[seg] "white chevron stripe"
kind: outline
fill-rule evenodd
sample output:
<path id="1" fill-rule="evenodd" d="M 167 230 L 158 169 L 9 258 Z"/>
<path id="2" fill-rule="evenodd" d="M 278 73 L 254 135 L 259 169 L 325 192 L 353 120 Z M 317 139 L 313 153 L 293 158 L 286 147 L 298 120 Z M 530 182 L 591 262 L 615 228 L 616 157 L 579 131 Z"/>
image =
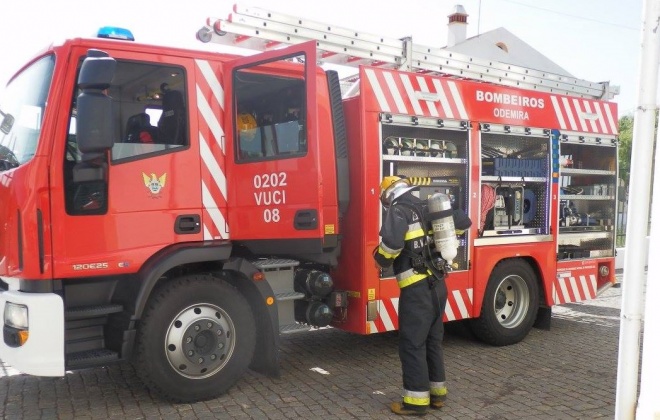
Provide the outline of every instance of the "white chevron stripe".
<path id="1" fill-rule="evenodd" d="M 561 291 L 562 299 L 563 302 L 568 302 L 571 300 L 570 295 L 568 291 L 565 279 L 559 279 L 558 282 Z"/>
<path id="2" fill-rule="evenodd" d="M 474 305 L 473 304 L 473 290 L 472 288 L 468 288 L 467 291 L 469 299 L 470 306 Z"/>
<path id="3" fill-rule="evenodd" d="M 561 97 L 563 106 L 564 104 L 564 109 L 568 117 L 568 118 L 570 125 L 571 130 L 577 130 L 577 125 L 574 118 L 571 108 L 568 101 L 568 98 L 564 97 Z"/>
<path id="4" fill-rule="evenodd" d="M 200 142 L 200 154 L 204 162 L 216 185 L 220 190 L 225 200 L 227 200 L 227 183 L 226 178 L 222 170 L 207 144 L 206 140 L 200 132 L 199 134 Z"/>
<path id="5" fill-rule="evenodd" d="M 580 301 L 581 299 L 581 294 L 578 286 L 577 285 L 576 278 L 571 276 L 568 280 L 570 281 L 570 286 L 572 293 L 573 291 L 574 299 L 569 296 L 566 297 L 570 301 Z"/>
<path id="6" fill-rule="evenodd" d="M 388 86 L 389 91 L 393 98 L 397 107 L 398 112 L 405 114 L 409 113 L 402 98 L 399 91 L 395 81 L 392 75 L 392 73 L 388 72 L 383 72 L 383 75 Z"/>
<path id="7" fill-rule="evenodd" d="M 379 311 L 380 316 L 386 331 L 390 331 L 394 330 L 394 325 L 392 321 L 389 313 L 383 301 L 381 299 L 378 303 L 380 308 Z"/>
<path id="8" fill-rule="evenodd" d="M 423 115 L 423 112 L 419 102 L 415 96 L 414 90 L 409 77 L 407 74 L 401 73 L 400 78 L 402 82 L 405 89 L 414 111 L 416 115 Z"/>
<path id="9" fill-rule="evenodd" d="M 559 122 L 561 130 L 562 129 L 566 129 L 566 123 L 563 117 L 561 110 L 561 108 L 558 102 L 557 97 L 551 95 L 551 99 L 556 116 Z"/>
<path id="10" fill-rule="evenodd" d="M 553 304 L 558 304 L 562 303 L 559 299 L 559 298 L 555 284 L 553 284 L 552 287 L 552 292 Z"/>
<path id="11" fill-rule="evenodd" d="M 370 69 L 364 69 L 365 73 L 373 91 L 379 104 L 380 110 L 390 112 L 391 110 L 389 106 L 383 91 L 379 83 L 374 70 Z"/>
<path id="12" fill-rule="evenodd" d="M 584 118 L 582 116 L 582 111 L 580 107 L 579 101 L 575 98 L 574 97 L 572 101 L 575 108 L 576 114 L 581 127 L 582 131 L 587 131 L 587 129 Z"/>
<path id="13" fill-rule="evenodd" d="M 614 134 L 618 132 L 616 123 L 615 122 L 612 116 L 611 110 L 609 104 L 603 104 L 607 117 L 610 127 L 610 132 Z"/>
<path id="14" fill-rule="evenodd" d="M 587 282 L 586 276 L 580 276 L 579 279 L 583 291 L 583 295 L 584 299 L 588 299 L 592 297 L 591 294 L 589 286 Z"/>
<path id="15" fill-rule="evenodd" d="M 468 119 L 468 116 L 462 100 L 462 98 L 459 92 L 455 82 L 451 81 L 447 82 L 455 104 L 458 110 L 459 116 L 462 119 Z"/>
<path id="16" fill-rule="evenodd" d="M 224 155 L 225 152 L 224 143 L 224 132 L 217 117 L 216 117 L 198 85 L 196 86 L 197 94 L 197 98 L 198 110 L 201 115 L 210 129 Z"/>
<path id="17" fill-rule="evenodd" d="M 219 80 L 214 73 L 208 61 L 196 59 L 195 61 L 201 73 L 204 77 L 210 87 L 213 94 L 216 99 L 220 105 L 223 110 L 224 108 L 224 91 L 221 84 Z"/>
<path id="18" fill-rule="evenodd" d="M 456 318 L 449 302 L 447 302 L 445 309 L 445 314 L 446 316 L 448 321 L 452 321 L 456 320 Z"/>
<path id="19" fill-rule="evenodd" d="M 216 228 L 220 233 L 221 237 L 225 231 L 226 223 L 225 219 L 213 198 L 205 183 L 202 180 L 202 202 L 205 208 L 209 214 Z"/>
<path id="20" fill-rule="evenodd" d="M 599 103 L 594 101 L 594 105 L 595 111 L 598 116 L 598 121 L 601 127 L 601 132 L 605 134 L 609 134 L 611 133 L 602 113 L 602 111 Z"/>
<path id="21" fill-rule="evenodd" d="M 395 310 L 396 315 L 398 316 L 399 302 L 399 298 L 392 298 L 391 300 L 394 308 Z"/>
<path id="22" fill-rule="evenodd" d="M 445 92 L 440 81 L 436 79 L 432 79 L 435 89 L 439 96 L 443 111 L 447 118 L 454 118 L 453 112 L 449 103 Z"/>
<path id="23" fill-rule="evenodd" d="M 416 78 L 422 92 L 430 93 L 429 92 L 428 86 L 426 82 L 426 81 L 423 76 L 419 76 Z M 435 103 L 431 101 L 425 101 L 429 110 L 430 114 L 435 117 L 439 117 Z"/>
<path id="24" fill-rule="evenodd" d="M 468 317 L 468 311 L 462 296 L 459 290 L 454 290 L 452 293 L 457 306 L 461 315 L 461 318 L 464 319 Z"/>
<path id="25" fill-rule="evenodd" d="M 203 224 L 203 228 L 204 240 L 211 240 L 213 239 L 211 234 L 209 230 L 206 225 L 207 224 Z"/>
<path id="26" fill-rule="evenodd" d="M 590 102 L 586 100 L 583 100 L 584 108 L 585 108 L 585 112 L 589 114 L 593 114 L 592 113 L 590 105 Z M 593 132 L 598 132 L 598 129 L 596 125 L 596 121 L 592 119 L 588 119 L 589 123 Z"/>

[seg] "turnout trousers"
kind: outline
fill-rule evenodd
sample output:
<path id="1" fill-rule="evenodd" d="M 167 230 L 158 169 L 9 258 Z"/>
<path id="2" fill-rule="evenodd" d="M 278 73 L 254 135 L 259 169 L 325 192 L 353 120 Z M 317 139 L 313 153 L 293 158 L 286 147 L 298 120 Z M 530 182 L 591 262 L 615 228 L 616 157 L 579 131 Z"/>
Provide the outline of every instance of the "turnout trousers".
<path id="1" fill-rule="evenodd" d="M 404 390 L 412 393 L 423 392 L 429 392 L 431 383 L 445 382 L 445 373 L 442 343 L 444 330 L 443 319 L 447 298 L 447 287 L 444 279 L 434 281 L 434 286 L 430 288 L 428 280 L 423 280 L 401 289 L 399 303 L 399 354 L 402 366 Z"/>

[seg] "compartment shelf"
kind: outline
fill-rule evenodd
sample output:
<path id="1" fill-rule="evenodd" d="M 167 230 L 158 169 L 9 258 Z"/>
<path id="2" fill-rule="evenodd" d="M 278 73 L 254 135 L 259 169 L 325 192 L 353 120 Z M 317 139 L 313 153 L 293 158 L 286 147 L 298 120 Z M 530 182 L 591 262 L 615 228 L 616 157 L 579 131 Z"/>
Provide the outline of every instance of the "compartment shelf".
<path id="1" fill-rule="evenodd" d="M 483 232 L 483 237 L 515 235 L 532 235 L 541 234 L 541 228 L 527 228 L 522 225 L 515 225 L 510 228 L 502 228 L 495 230 L 487 230 Z"/>
<path id="2" fill-rule="evenodd" d="M 431 157 L 425 156 L 413 156 L 391 155 L 383 155 L 383 161 L 409 162 L 441 163 L 456 164 L 466 164 L 468 160 L 457 158 Z"/>
<path id="3" fill-rule="evenodd" d="M 560 168 L 560 175 L 568 175 L 575 176 L 586 175 L 584 176 L 593 175 L 615 176 L 615 171 L 604 170 L 588 169 L 564 168 Z"/>
<path id="4" fill-rule="evenodd" d="M 575 229 L 573 228 L 559 228 L 559 244 L 562 245 L 562 239 L 569 241 L 591 240 L 596 239 L 609 239 L 613 236 L 613 231 L 597 230 L 599 231 L 590 230 L 586 230 L 578 231 L 576 230 L 564 231 L 564 229 Z"/>
<path id="5" fill-rule="evenodd" d="M 531 177 L 509 176 L 505 176 L 481 175 L 481 182 L 516 182 L 521 183 L 526 182 L 524 183 L 531 182 L 546 182 L 548 178 L 544 177 Z"/>
<path id="6" fill-rule="evenodd" d="M 604 195 L 563 195 L 564 194 L 560 195 L 560 200 L 590 200 L 594 201 L 599 200 L 601 201 L 614 200 L 614 196 Z"/>

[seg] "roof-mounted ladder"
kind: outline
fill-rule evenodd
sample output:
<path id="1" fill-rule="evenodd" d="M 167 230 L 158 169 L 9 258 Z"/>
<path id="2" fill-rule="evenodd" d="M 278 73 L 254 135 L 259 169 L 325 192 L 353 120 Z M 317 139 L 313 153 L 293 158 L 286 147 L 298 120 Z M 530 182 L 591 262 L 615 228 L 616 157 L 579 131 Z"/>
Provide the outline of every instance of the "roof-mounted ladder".
<path id="1" fill-rule="evenodd" d="M 317 58 L 320 64 L 331 63 L 355 67 L 365 65 L 475 80 L 502 85 L 588 98 L 609 100 L 619 92 L 615 89 L 611 89 L 608 82 L 597 83 L 489 60 L 480 59 L 438 48 L 434 48 L 413 44 L 411 37 L 397 39 L 365 33 L 256 8 L 236 4 L 227 19 L 207 18 L 207 24 L 198 31 L 197 36 L 200 41 L 209 42 L 261 51 L 315 40 L 319 54 Z"/>

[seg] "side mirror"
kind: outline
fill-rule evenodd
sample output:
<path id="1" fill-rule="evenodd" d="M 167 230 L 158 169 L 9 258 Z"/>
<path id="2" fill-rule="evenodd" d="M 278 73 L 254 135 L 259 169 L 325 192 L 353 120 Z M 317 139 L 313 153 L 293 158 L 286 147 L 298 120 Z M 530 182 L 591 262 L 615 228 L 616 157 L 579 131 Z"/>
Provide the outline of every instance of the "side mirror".
<path id="1" fill-rule="evenodd" d="M 110 85 L 114 76 L 117 62 L 106 53 L 98 50 L 89 50 L 87 56 L 82 64 L 78 79 L 78 86 L 82 90 L 77 99 L 77 107 L 76 128 L 78 147 L 82 154 L 83 161 L 93 160 L 101 156 L 113 146 L 114 124 L 112 109 L 112 101 L 105 91 Z"/>

